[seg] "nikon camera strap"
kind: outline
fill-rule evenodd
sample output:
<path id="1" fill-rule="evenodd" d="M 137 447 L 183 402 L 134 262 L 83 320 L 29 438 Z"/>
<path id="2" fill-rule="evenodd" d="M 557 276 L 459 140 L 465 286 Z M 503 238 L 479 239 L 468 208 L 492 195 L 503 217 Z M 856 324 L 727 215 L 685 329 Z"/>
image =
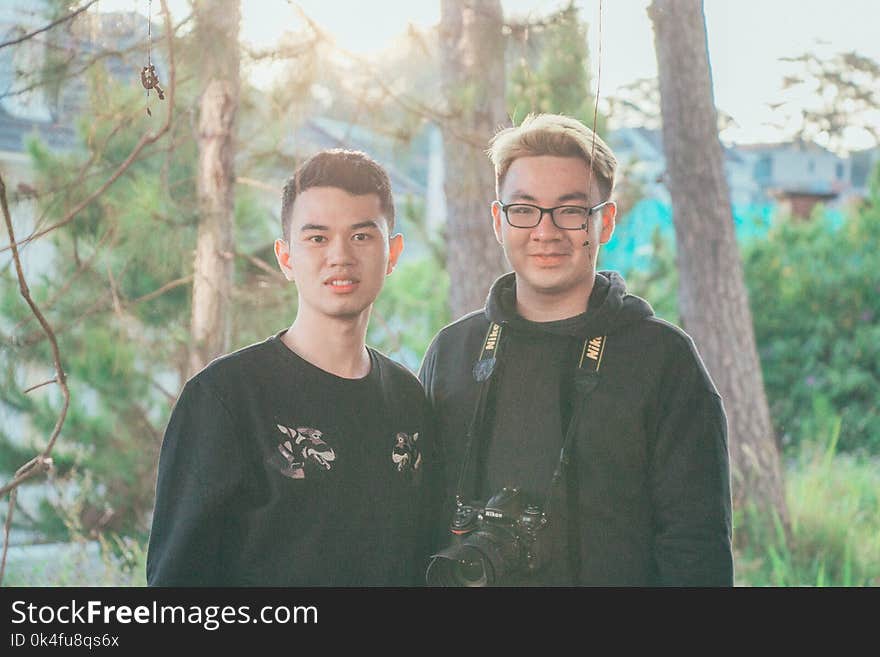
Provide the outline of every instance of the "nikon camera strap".
<path id="1" fill-rule="evenodd" d="M 595 389 L 599 380 L 599 372 L 606 345 L 607 335 L 584 339 L 574 380 L 575 397 L 573 408 L 560 452 L 560 458 L 549 487 L 545 504 L 542 508 L 546 519 L 553 490 L 566 468 L 570 460 L 569 446 L 579 419 L 585 397 Z M 475 434 L 483 426 L 490 383 L 498 361 L 501 346 L 502 328 L 499 324 L 492 322 L 489 326 L 479 357 L 473 368 L 473 375 L 478 385 L 478 394 L 472 417 L 466 434 L 467 444 L 465 455 L 456 490 L 456 504 L 460 506 L 464 503 L 463 490 L 471 463 Z"/>
<path id="2" fill-rule="evenodd" d="M 495 323 L 490 323 L 479 357 L 473 367 L 472 373 L 478 385 L 478 393 L 471 420 L 466 434 L 467 446 L 456 490 L 456 503 L 459 507 L 464 503 L 463 490 L 471 461 L 475 434 L 478 427 L 482 427 L 485 414 L 489 384 L 497 363 L 502 327 Z"/>

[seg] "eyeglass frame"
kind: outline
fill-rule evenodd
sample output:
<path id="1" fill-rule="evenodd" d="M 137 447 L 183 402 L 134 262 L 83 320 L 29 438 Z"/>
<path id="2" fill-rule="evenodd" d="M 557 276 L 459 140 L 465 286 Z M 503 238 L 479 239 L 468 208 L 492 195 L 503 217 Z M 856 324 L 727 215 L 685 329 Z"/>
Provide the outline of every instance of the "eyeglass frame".
<path id="1" fill-rule="evenodd" d="M 594 213 L 608 205 L 617 205 L 614 201 L 608 200 L 591 207 L 569 204 L 565 204 L 549 208 L 546 208 L 533 204 L 521 202 L 517 202 L 506 204 L 499 200 L 494 200 L 493 205 L 497 204 L 503 212 L 507 224 L 512 227 L 526 230 L 538 227 L 543 219 L 544 214 L 549 214 L 551 221 L 555 227 L 561 230 L 584 230 L 587 226 L 587 222 L 576 228 L 566 228 L 558 225 L 555 220 L 554 215 L 554 211 L 562 208 L 571 207 L 578 208 L 586 211 L 586 216 L 588 220 Z M 519 205 L 531 207 L 539 210 L 539 217 L 537 222 L 531 226 L 518 226 L 511 223 L 507 211 L 508 207 Z"/>

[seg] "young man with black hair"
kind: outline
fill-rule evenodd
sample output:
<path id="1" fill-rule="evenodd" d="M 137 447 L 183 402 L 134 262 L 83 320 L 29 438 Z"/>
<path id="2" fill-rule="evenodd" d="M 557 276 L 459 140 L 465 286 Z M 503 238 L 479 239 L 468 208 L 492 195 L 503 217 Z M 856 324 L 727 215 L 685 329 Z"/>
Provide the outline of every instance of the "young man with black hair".
<path id="1" fill-rule="evenodd" d="M 409 371 L 364 344 L 371 307 L 402 252 L 403 236 L 393 234 L 394 208 L 388 175 L 381 166 L 361 152 L 334 150 L 319 153 L 301 165 L 284 187 L 281 216 L 283 237 L 275 241 L 275 255 L 286 278 L 296 284 L 299 302 L 293 325 L 274 336 L 216 360 L 186 383 L 169 421 L 160 456 L 156 502 L 147 563 L 147 582 L 154 586 L 405 586 L 423 583 L 428 504 L 438 464 L 429 437 L 422 386 Z"/>
<path id="2" fill-rule="evenodd" d="M 559 585 L 731 585 L 733 580 L 729 470 L 725 415 L 721 401 L 689 335 L 655 316 L 648 303 L 629 293 L 617 272 L 595 271 L 599 248 L 612 237 L 617 209 L 611 198 L 617 161 L 608 146 L 582 123 L 561 115 L 528 116 L 520 126 L 500 131 L 491 142 L 490 155 L 495 166 L 497 199 L 490 204 L 494 231 L 514 271 L 493 283 L 485 308 L 459 319 L 439 332 L 425 355 L 420 376 L 438 421 L 438 438 L 444 448 L 449 486 L 445 523 L 459 507 L 458 522 L 472 500 L 482 503 L 505 488 L 517 490 L 533 508 L 523 507 L 525 522 L 518 531 L 520 556 L 506 556 L 488 540 L 476 537 L 477 550 L 450 549 L 432 564 L 440 584 Z M 493 567 L 520 568 L 496 580 Z M 482 524 L 499 521 L 486 512 Z"/>

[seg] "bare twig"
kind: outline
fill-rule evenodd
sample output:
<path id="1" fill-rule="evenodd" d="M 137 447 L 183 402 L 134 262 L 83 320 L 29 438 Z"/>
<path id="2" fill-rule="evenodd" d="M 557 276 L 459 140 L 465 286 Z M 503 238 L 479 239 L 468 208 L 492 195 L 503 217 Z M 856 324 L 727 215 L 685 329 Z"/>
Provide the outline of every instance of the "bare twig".
<path id="1" fill-rule="evenodd" d="M 243 257 L 256 267 L 268 273 L 276 280 L 280 282 L 286 282 L 287 280 L 280 271 L 270 265 L 263 260 L 252 255 L 239 252 L 237 252 L 236 255 Z"/>
<path id="2" fill-rule="evenodd" d="M 55 426 L 46 447 L 41 455 L 34 459 L 17 472 L 12 482 L 0 489 L 1 496 L 16 486 L 22 481 L 47 469 L 46 461 L 60 432 L 69 404 L 69 392 L 66 382 L 66 377 L 61 364 L 61 357 L 56 338 L 52 329 L 32 298 L 23 272 L 19 252 L 16 244 L 12 222 L 8 207 L 5 182 L 0 174 L 0 203 L 10 240 L 21 295 L 37 318 L 50 342 L 52 351 L 57 381 L 64 397 L 62 408 Z"/>
<path id="3" fill-rule="evenodd" d="M 235 179 L 236 183 L 252 187 L 277 194 L 281 193 L 281 188 L 255 179 L 241 176 L 237 176 Z"/>
<path id="4" fill-rule="evenodd" d="M 174 288 L 191 283 L 194 276 L 189 275 L 169 282 L 149 293 L 128 301 L 121 301 L 121 306 L 124 310 L 140 303 L 146 302 L 158 297 Z M 108 310 L 111 305 L 105 297 L 97 301 L 81 314 L 56 330 L 58 334 L 63 333 L 71 328 L 84 319 L 92 315 Z M 39 334 L 31 334 L 16 342 L 17 346 L 28 347 L 37 343 L 44 338 Z"/>
<path id="5" fill-rule="evenodd" d="M 64 73 L 59 79 L 65 81 L 72 79 L 80 78 L 96 64 L 105 59 L 118 56 L 128 63 L 127 57 L 133 53 L 137 54 L 144 48 L 142 43 L 136 42 L 131 46 L 121 49 L 105 49 L 89 59 L 84 60 L 77 68 L 68 69 L 66 60 L 61 64 L 47 69 L 51 74 Z M 45 85 L 43 80 L 38 79 L 29 84 L 8 90 L 0 94 L 0 99 L 21 95 Z M 29 79 L 43 75 L 45 71 L 34 70 L 25 75 L 19 75 L 16 79 Z M 40 45 L 50 50 L 60 48 L 49 39 L 45 40 L 36 40 Z M 174 26 L 174 35 L 192 19 L 191 14 Z"/>
<path id="6" fill-rule="evenodd" d="M 391 348 L 392 352 L 399 352 L 401 348 L 400 332 L 392 330 L 386 319 L 384 317 L 374 306 L 371 313 L 372 317 L 375 318 L 380 325 L 385 331 L 391 341 Z"/>
<path id="7" fill-rule="evenodd" d="M 10 502 L 4 529 L 4 545 L 2 559 L 0 566 L 0 586 L 5 570 L 5 564 L 9 541 L 9 535 L 14 508 L 17 488 L 24 481 L 49 470 L 52 466 L 51 452 L 59 435 L 68 411 L 70 400 L 70 395 L 61 361 L 61 357 L 55 333 L 32 298 L 24 274 L 8 204 L 5 181 L 0 173 L 0 204 L 7 229 L 21 295 L 37 318 L 50 342 L 56 374 L 56 381 L 61 389 L 63 399 L 62 406 L 55 425 L 44 450 L 17 470 L 12 480 L 0 489 L 0 496 L 10 493 Z M 100 189 L 71 212 L 66 219 L 50 228 L 56 228 L 72 220 L 80 210 L 106 190 L 128 167 L 137 155 L 146 145 L 155 141 L 170 127 L 173 113 L 174 76 L 172 35 L 170 29 L 170 17 L 165 0 L 161 0 L 168 44 L 170 76 L 169 103 L 166 122 L 162 130 L 154 135 L 145 135 L 126 160 Z"/>
<path id="8" fill-rule="evenodd" d="M 92 265 L 94 261 L 101 252 L 101 249 L 107 239 L 112 237 L 115 233 L 115 226 L 111 226 L 104 234 L 96 245 L 94 253 L 90 256 L 88 260 L 79 264 L 76 270 L 66 276 L 65 282 L 44 305 L 44 308 L 49 309 L 53 308 L 56 302 L 64 296 L 72 285 L 82 273 L 88 270 L 94 271 Z M 34 316 L 30 315 L 18 321 L 12 330 L 13 335 L 26 326 Z"/>
<path id="9" fill-rule="evenodd" d="M 12 481 L 0 490 L 0 497 L 10 491 L 9 505 L 4 530 L 4 544 L 0 569 L 0 584 L 2 584 L 9 544 L 9 537 L 15 506 L 18 485 L 27 479 L 51 468 L 52 461 L 49 455 L 59 434 L 67 413 L 70 396 L 64 373 L 61 364 L 60 352 L 53 331 L 31 297 L 23 272 L 19 253 L 15 243 L 14 230 L 8 206 L 5 182 L 0 174 L 0 203 L 12 247 L 13 256 L 21 294 L 38 319 L 50 341 L 56 373 L 55 379 L 61 388 L 63 396 L 63 404 L 54 428 L 46 447 L 43 452 L 26 463 L 16 471 Z"/>
<path id="10" fill-rule="evenodd" d="M 173 280 L 167 283 L 152 292 L 146 294 L 133 300 L 124 303 L 122 307 L 128 308 L 134 305 L 151 300 L 174 288 L 191 283 L 193 279 L 193 274 Z"/>
<path id="11" fill-rule="evenodd" d="M 92 202 L 103 194 L 134 162 L 144 147 L 155 142 L 165 134 L 170 128 L 173 116 L 175 84 L 175 69 L 173 51 L 173 40 L 166 0 L 162 0 L 162 5 L 165 22 L 165 29 L 169 58 L 169 74 L 170 82 L 168 92 L 167 114 L 165 123 L 156 133 L 143 135 L 137 144 L 125 160 L 121 163 L 110 177 L 96 190 L 67 213 L 63 219 L 40 231 L 33 233 L 18 243 L 23 245 L 71 222 L 85 208 Z M 12 244 L 0 249 L 0 253 L 13 245 Z"/>
<path id="12" fill-rule="evenodd" d="M 53 377 L 53 378 L 38 384 L 32 386 L 24 390 L 24 395 L 32 391 L 49 384 L 54 383 L 58 381 L 58 377 Z"/>
<path id="13" fill-rule="evenodd" d="M 122 320 L 122 309 L 118 293 L 117 292 L 117 285 L 110 266 L 108 263 L 107 268 L 107 272 L 113 304 L 114 310 L 118 318 Z"/>
<path id="14" fill-rule="evenodd" d="M 5 572 L 6 561 L 9 544 L 8 536 L 10 532 L 17 494 L 17 490 L 13 489 L 10 494 L 9 506 L 4 526 L 4 537 L 5 537 L 2 555 L 2 561 L 0 561 L 0 585 L 2 583 Z"/>
<path id="15" fill-rule="evenodd" d="M 428 119 L 440 125 L 453 138 L 465 144 L 481 150 L 485 148 L 485 139 L 480 136 L 464 133 L 458 129 L 453 120 L 454 116 L 450 114 L 443 114 L 428 106 L 395 91 L 388 85 L 383 75 L 375 69 L 369 61 L 353 52 L 338 45 L 334 39 L 321 27 L 293 0 L 287 1 L 308 24 L 311 30 L 321 39 L 336 50 L 368 72 L 373 81 L 379 86 L 386 95 L 401 106 L 406 111 Z"/>
<path id="16" fill-rule="evenodd" d="M 20 43 L 41 33 L 47 31 L 60 24 L 74 18 L 78 15 L 86 10 L 91 6 L 95 4 L 98 0 L 90 0 L 87 4 L 80 8 L 32 32 L 25 34 L 19 38 L 0 43 L 0 49 Z M 1 582 L 3 577 L 0 577 Z"/>
<path id="17" fill-rule="evenodd" d="M 173 404 L 177 399 L 177 395 L 173 394 L 165 388 L 158 382 L 152 379 L 150 382 L 152 386 L 165 396 L 166 400 Z"/>

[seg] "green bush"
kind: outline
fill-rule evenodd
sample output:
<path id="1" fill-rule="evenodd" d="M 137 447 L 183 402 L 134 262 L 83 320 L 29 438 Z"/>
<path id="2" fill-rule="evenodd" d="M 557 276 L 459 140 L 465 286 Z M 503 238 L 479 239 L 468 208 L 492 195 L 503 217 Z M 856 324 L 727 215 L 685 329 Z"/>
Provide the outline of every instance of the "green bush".
<path id="1" fill-rule="evenodd" d="M 755 242 L 744 250 L 744 267 L 766 388 L 775 427 L 785 446 L 795 443 L 803 437 L 826 434 L 828 427 L 821 424 L 830 413 L 841 418 L 840 449 L 845 452 L 861 449 L 880 455 L 880 312 L 880 250 L 876 249 L 880 225 L 880 203 L 877 198 L 846 218 L 839 227 L 831 227 L 821 210 L 809 222 L 779 221 L 765 240 Z"/>
<path id="2" fill-rule="evenodd" d="M 808 222 L 779 216 L 766 236 L 743 245 L 743 265 L 767 396 L 776 432 L 786 449 L 795 449 L 801 440 L 829 433 L 828 417 L 840 418 L 839 451 L 847 453 L 859 451 L 880 456 L 880 326 L 880 251 L 877 247 L 880 230 L 880 167 L 877 168 L 870 198 L 859 208 L 850 209 L 842 221 L 832 222 L 832 215 L 819 208 Z M 657 231 L 651 239 L 654 256 L 650 267 L 624 273 L 630 291 L 648 299 L 659 315 L 673 322 L 677 320 L 675 245 Z"/>

